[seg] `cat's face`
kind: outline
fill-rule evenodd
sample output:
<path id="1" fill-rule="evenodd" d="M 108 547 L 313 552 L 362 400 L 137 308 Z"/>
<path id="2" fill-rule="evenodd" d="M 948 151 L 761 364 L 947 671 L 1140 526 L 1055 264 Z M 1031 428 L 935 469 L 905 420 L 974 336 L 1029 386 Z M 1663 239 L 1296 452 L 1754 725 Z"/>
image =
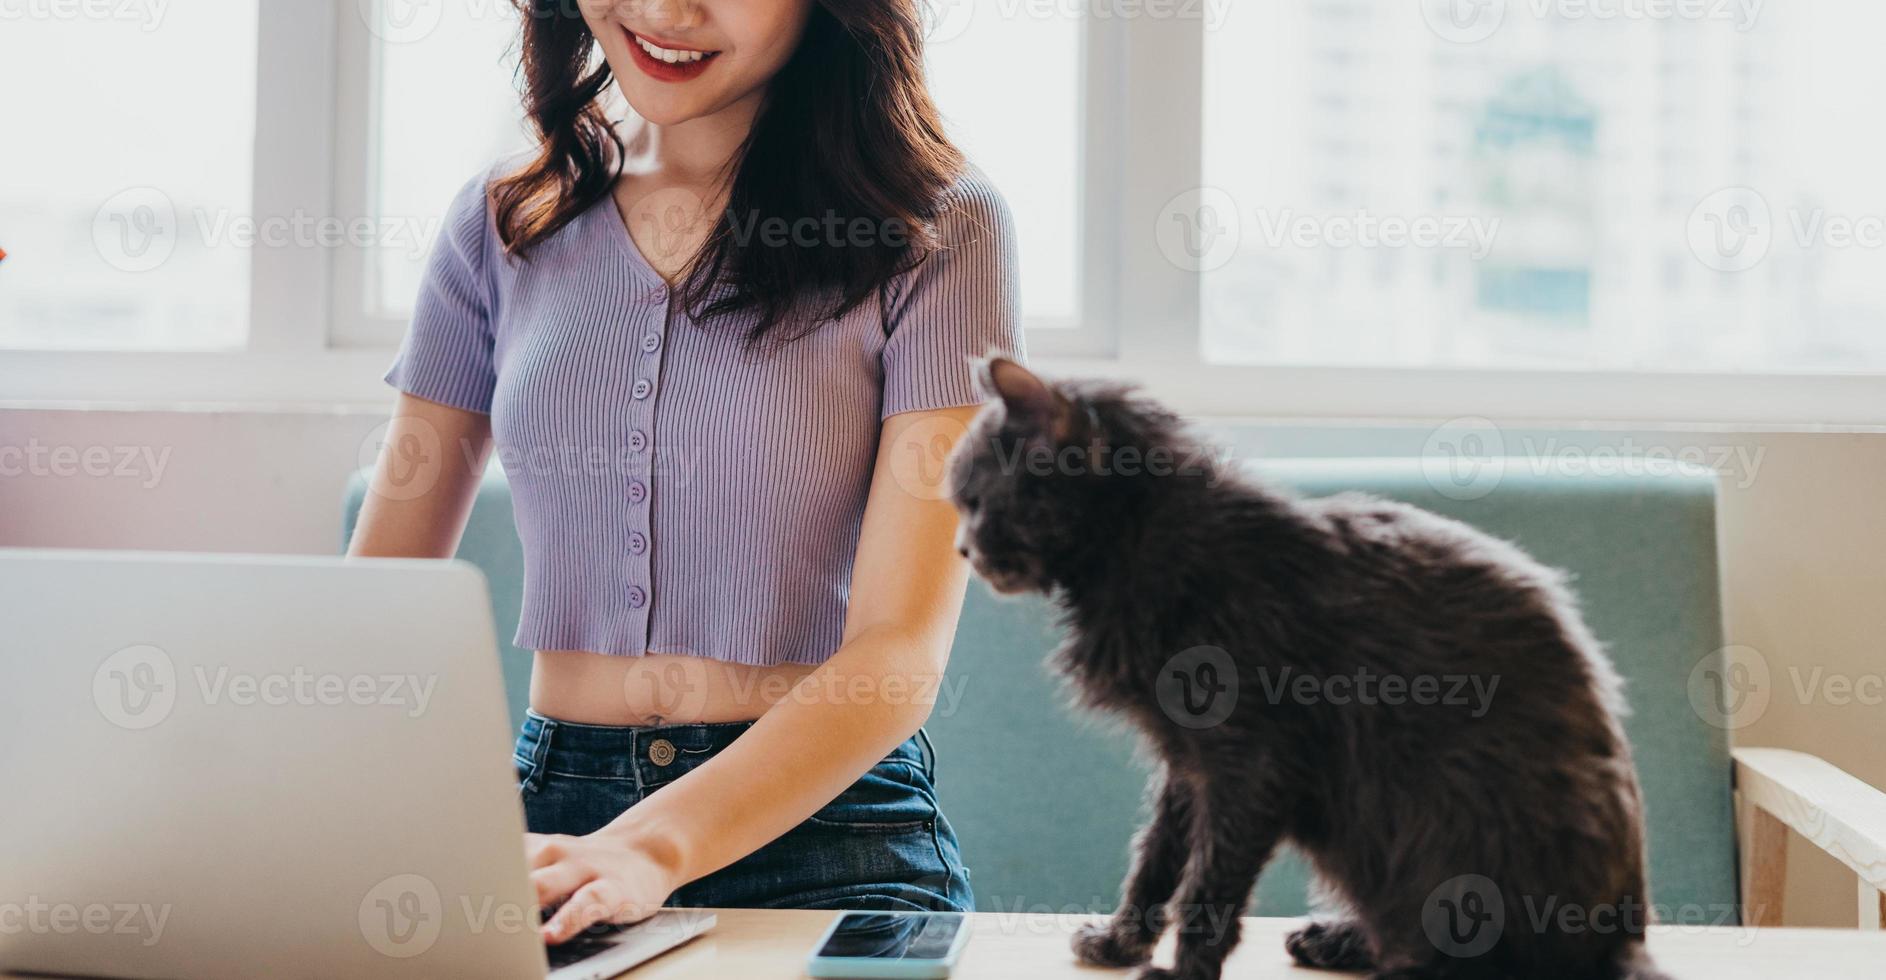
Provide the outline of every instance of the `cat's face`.
<path id="1" fill-rule="evenodd" d="M 1076 409 L 1072 400 L 1013 361 L 997 358 L 977 364 L 978 383 L 988 400 L 950 457 L 950 496 L 958 511 L 957 549 L 992 587 L 1005 594 L 1048 590 L 1054 584 L 1046 570 L 1079 529 L 1078 507 L 1064 490 L 1068 481 L 1053 458 L 1067 438 Z"/>

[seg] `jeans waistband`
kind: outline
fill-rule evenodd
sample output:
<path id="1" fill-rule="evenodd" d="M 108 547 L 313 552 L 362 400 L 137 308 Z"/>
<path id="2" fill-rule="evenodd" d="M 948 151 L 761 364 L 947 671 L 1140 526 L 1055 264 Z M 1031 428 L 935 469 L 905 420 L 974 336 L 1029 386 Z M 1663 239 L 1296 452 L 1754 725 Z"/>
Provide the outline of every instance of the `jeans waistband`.
<path id="1" fill-rule="evenodd" d="M 592 725 L 555 720 L 528 710 L 516 747 L 516 761 L 536 774 L 548 773 L 584 778 L 633 780 L 646 789 L 671 781 L 705 762 L 748 731 L 754 722 L 738 722 L 625 727 Z M 927 736 L 922 733 L 895 748 L 885 760 L 908 762 L 928 770 L 926 758 Z"/>

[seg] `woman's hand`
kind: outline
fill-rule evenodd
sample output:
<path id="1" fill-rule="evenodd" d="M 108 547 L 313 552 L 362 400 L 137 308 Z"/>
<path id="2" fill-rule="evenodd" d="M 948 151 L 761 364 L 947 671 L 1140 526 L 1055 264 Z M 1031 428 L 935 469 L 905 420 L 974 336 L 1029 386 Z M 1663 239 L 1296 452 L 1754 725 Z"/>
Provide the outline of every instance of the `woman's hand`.
<path id="1" fill-rule="evenodd" d="M 662 849 L 641 843 L 610 826 L 592 834 L 581 836 L 526 834 L 527 858 L 540 907 L 557 907 L 554 915 L 541 928 L 547 943 L 560 943 L 599 923 L 629 924 L 652 916 L 683 881 L 671 861 L 661 858 Z"/>

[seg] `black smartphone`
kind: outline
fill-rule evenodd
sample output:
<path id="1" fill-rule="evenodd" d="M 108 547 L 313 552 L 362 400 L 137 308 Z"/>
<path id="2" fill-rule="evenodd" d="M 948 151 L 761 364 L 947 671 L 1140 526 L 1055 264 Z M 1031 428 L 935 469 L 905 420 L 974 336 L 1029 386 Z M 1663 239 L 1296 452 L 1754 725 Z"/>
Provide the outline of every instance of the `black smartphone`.
<path id="1" fill-rule="evenodd" d="M 814 978 L 857 978 L 861 980 L 902 980 L 907 977 L 934 980 L 948 977 L 969 935 L 965 914 L 952 912 L 848 912 L 839 916 L 821 939 L 808 961 L 808 972 Z"/>

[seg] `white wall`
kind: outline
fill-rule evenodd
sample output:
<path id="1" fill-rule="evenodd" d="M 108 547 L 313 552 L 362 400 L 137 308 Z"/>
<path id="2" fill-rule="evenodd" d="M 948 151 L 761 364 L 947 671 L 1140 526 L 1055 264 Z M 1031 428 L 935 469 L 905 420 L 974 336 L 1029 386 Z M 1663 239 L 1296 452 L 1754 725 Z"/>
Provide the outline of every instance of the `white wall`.
<path id="1" fill-rule="evenodd" d="M 381 417 L 371 411 L 278 412 L 0 409 L 0 546 L 162 549 L 334 554 L 340 547 L 340 501 L 344 485 Z M 1886 576 L 1886 434 L 1717 434 L 1689 438 L 1697 445 L 1741 445 L 1759 451 L 1759 464 L 1725 479 L 1722 512 L 1728 642 L 1759 649 L 1773 676 L 1773 697 L 1761 717 L 1737 734 L 1741 743 L 1812 751 L 1877 786 L 1886 787 L 1886 705 L 1841 699 L 1822 684 L 1805 700 L 1797 695 L 1799 684 L 1833 678 L 1878 692 L 1885 669 L 1886 605 L 1878 598 Z M 1796 844 L 1790 881 L 1788 922 L 1799 925 L 1852 926 L 1856 920 L 1852 877 L 1830 859 Z M 129 473 L 116 473 L 129 452 Z"/>
<path id="2" fill-rule="evenodd" d="M 332 554 L 340 549 L 340 507 L 344 485 L 380 417 L 364 411 L 309 413 L 0 409 L 0 475 L 0 545 L 17 546 Z M 40 463 L 34 464 L 14 450 L 36 450 Z M 109 465 L 85 466 L 86 456 Z M 130 470 L 121 470 L 129 453 Z"/>

